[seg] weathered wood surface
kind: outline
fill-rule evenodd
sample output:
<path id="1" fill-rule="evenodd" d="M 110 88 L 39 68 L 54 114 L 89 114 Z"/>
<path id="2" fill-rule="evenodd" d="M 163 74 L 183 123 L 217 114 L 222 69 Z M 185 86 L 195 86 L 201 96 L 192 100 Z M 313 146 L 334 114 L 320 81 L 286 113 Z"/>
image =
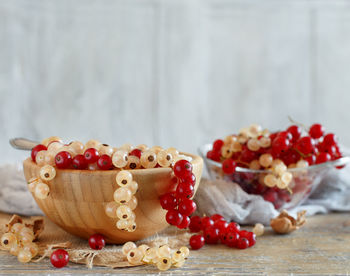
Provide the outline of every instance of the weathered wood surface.
<path id="1" fill-rule="evenodd" d="M 201 274 L 216 275 L 289 275 L 301 274 L 308 275 L 312 274 L 319 275 L 348 275 L 350 271 L 350 218 L 348 213 L 336 213 L 328 215 L 319 215 L 308 219 L 306 226 L 290 235 L 282 236 L 273 234 L 269 229 L 264 237 L 260 237 L 255 247 L 241 251 L 220 245 L 212 246 L 206 246 L 198 251 L 191 251 L 190 257 L 183 268 L 173 269 L 161 274 L 188 275 L 197 275 Z M 82 265 L 78 265 L 70 263 L 68 267 L 58 270 L 52 268 L 48 258 L 39 263 L 19 264 L 15 258 L 4 251 L 0 251 L 0 274 L 50 274 L 59 273 L 88 275 L 97 273 L 110 274 L 126 274 L 130 275 L 143 274 L 160 274 L 154 267 L 146 266 L 118 269 L 109 269 L 101 267 L 94 267 L 91 271 Z"/>

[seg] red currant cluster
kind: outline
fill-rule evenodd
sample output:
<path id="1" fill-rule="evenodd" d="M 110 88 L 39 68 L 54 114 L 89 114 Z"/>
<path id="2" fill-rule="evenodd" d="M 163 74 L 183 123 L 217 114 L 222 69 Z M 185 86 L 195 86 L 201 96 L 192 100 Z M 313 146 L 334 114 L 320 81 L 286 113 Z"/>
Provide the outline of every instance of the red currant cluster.
<path id="1" fill-rule="evenodd" d="M 40 166 L 48 165 L 55 166 L 60 169 L 98 170 L 123 169 L 131 170 L 145 168 L 169 167 L 178 160 L 184 158 L 175 148 L 164 149 L 160 146 L 156 146 L 149 148 L 143 144 L 134 147 L 129 144 L 125 144 L 118 148 L 112 147 L 106 144 L 103 144 L 96 140 L 89 140 L 85 145 L 79 141 L 74 141 L 65 145 L 59 137 L 54 136 L 43 140 L 42 143 L 36 146 L 32 149 L 31 156 L 32 160 Z"/>
<path id="2" fill-rule="evenodd" d="M 170 192 L 165 194 L 160 197 L 160 203 L 163 209 L 167 210 L 166 219 L 169 224 L 176 226 L 181 229 L 187 228 L 190 223 L 190 219 L 189 216 L 195 212 L 196 208 L 195 202 L 191 199 L 194 194 L 194 187 L 196 182 L 196 178 L 192 171 L 192 164 L 186 160 L 179 160 L 173 165 L 174 178 L 177 182 L 176 191 Z"/>
<path id="3" fill-rule="evenodd" d="M 229 223 L 225 221 L 223 217 L 219 214 L 215 214 L 210 217 L 203 216 L 205 217 L 193 216 L 191 219 L 189 226 L 190 231 L 195 233 L 202 232 L 201 234 L 197 234 L 193 235 L 190 239 L 190 244 L 191 248 L 195 250 L 199 249 L 203 247 L 204 243 L 211 244 L 217 244 L 219 241 L 229 247 L 234 247 L 240 249 L 245 249 L 253 246 L 256 242 L 256 237 L 254 233 L 249 231 L 244 230 L 240 230 L 240 225 L 234 222 Z"/>
<path id="4" fill-rule="evenodd" d="M 269 169 L 273 163 L 273 160 L 280 160 L 289 168 L 304 167 L 306 162 L 298 162 L 305 160 L 309 166 L 316 164 L 320 164 L 331 160 L 335 160 L 342 157 L 336 137 L 333 133 L 326 134 L 323 126 L 319 124 L 314 124 L 306 131 L 304 137 L 302 134 L 302 128 L 296 125 L 292 125 L 283 131 L 272 133 L 267 130 L 263 130 L 259 125 L 251 125 L 250 127 L 240 130 L 239 134 L 227 136 L 224 140 L 219 139 L 214 141 L 212 149 L 207 154 L 207 158 L 215 161 L 222 162 L 222 169 L 224 173 L 229 174 L 234 173 L 236 166 L 258 170 L 259 169 Z"/>

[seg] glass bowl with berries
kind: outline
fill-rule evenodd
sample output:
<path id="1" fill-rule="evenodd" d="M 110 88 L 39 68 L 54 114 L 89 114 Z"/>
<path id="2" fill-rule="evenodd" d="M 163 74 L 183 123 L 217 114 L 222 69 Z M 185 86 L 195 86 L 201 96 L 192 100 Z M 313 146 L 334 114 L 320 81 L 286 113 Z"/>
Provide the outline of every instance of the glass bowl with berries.
<path id="1" fill-rule="evenodd" d="M 326 133 L 322 124 L 313 124 L 309 129 L 299 123 L 289 126 L 285 131 L 271 132 L 255 124 L 240 130 L 238 134 L 230 135 L 222 139 L 217 139 L 213 143 L 202 146 L 199 150 L 205 161 L 211 179 L 223 179 L 237 183 L 246 193 L 260 195 L 267 201 L 271 202 L 277 210 L 290 209 L 300 204 L 308 198 L 324 177 L 328 173 L 334 168 L 341 169 L 349 162 L 349 158 L 342 155 L 337 138 L 334 133 Z"/>
<path id="2" fill-rule="evenodd" d="M 190 221 L 189 216 L 196 210 L 196 205 L 192 199 L 198 187 L 202 172 L 203 161 L 201 157 L 187 153 L 182 153 L 173 148 L 164 149 L 159 146 L 149 148 L 145 145 L 134 146 L 127 144 L 117 148 L 92 140 L 84 144 L 78 141 L 66 144 L 58 137 L 51 137 L 32 147 L 31 157 L 25 160 L 23 164 L 25 177 L 28 183 L 28 188 L 39 206 L 49 219 L 70 233 L 88 239 L 91 235 L 98 234 L 102 235 L 108 243 L 121 243 L 143 239 L 165 229 L 169 224 L 182 228 L 186 228 Z"/>

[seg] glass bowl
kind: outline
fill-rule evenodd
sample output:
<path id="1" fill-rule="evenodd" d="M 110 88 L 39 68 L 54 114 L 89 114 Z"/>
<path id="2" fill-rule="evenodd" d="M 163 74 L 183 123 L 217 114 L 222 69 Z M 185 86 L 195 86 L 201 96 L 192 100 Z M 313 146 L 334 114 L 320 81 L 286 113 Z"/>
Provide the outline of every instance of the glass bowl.
<path id="1" fill-rule="evenodd" d="M 267 201 L 271 202 L 277 210 L 287 209 L 287 210 L 295 207 L 303 203 L 317 187 L 325 176 L 336 167 L 340 167 L 346 165 L 350 160 L 350 158 L 346 156 L 336 160 L 316 165 L 313 165 L 306 168 L 299 168 L 287 169 L 293 175 L 293 179 L 289 185 L 290 191 L 286 189 L 272 188 L 267 187 L 263 182 L 264 176 L 269 172 L 265 170 L 254 170 L 246 168 L 237 167 L 235 173 L 226 175 L 222 172 L 221 163 L 211 160 L 206 157 L 208 151 L 212 149 L 212 144 L 207 144 L 199 148 L 199 153 L 203 158 L 210 177 L 212 180 L 221 179 L 231 182 L 237 183 L 243 190 L 249 194 L 253 194 L 262 196 Z"/>

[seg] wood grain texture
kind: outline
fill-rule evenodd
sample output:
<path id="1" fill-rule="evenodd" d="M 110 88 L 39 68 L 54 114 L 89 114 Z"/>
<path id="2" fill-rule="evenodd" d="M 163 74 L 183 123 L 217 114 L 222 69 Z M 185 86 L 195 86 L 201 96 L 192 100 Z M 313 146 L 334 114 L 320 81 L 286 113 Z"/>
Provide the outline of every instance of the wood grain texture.
<path id="1" fill-rule="evenodd" d="M 253 248 L 245 250 L 230 249 L 221 245 L 207 245 L 198 251 L 191 251 L 190 256 L 184 267 L 177 269 L 172 269 L 167 272 L 161 272 L 165 275 L 201 275 L 205 274 L 216 275 L 283 275 L 348 275 L 350 271 L 350 257 L 348 248 L 350 247 L 350 222 L 348 213 L 339 214 L 335 213 L 327 215 L 320 215 L 308 218 L 305 226 L 289 235 L 275 235 L 268 228 L 265 235 L 259 238 L 257 243 Z M 100 274 L 113 274 L 117 273 L 125 275 L 151 274 L 159 275 L 159 271 L 151 266 L 146 266 L 118 269 L 111 269 L 100 267 L 94 267 L 91 271 L 82 265 L 69 263 L 68 267 L 59 270 L 53 269 L 47 258 L 39 263 L 19 264 L 16 258 L 4 251 L 0 251 L 0 274 L 12 275 L 25 274 L 45 275 L 58 273 L 87 275 Z"/>
<path id="2" fill-rule="evenodd" d="M 165 217 L 166 211 L 163 210 L 159 202 L 159 196 L 171 190 L 173 186 L 171 182 L 171 176 L 172 170 L 169 168 L 157 168 L 155 169 L 145 169 L 131 170 L 134 180 L 139 184 L 139 189 L 135 195 L 138 201 L 138 204 L 135 210 L 137 228 L 135 232 L 130 232 L 119 230 L 116 226 L 117 219 L 109 218 L 105 213 L 105 205 L 113 200 L 113 193 L 119 187 L 115 179 L 116 175 L 121 170 L 101 171 L 73 170 L 56 170 L 57 174 L 55 178 L 48 182 L 50 189 L 50 195 L 45 199 L 34 198 L 41 209 L 49 218 L 52 221 L 70 233 L 88 239 L 92 234 L 97 233 L 103 234 L 106 238 L 107 242 L 120 244 L 130 240 L 139 240 L 155 234 L 168 226 Z M 33 177 L 40 177 L 40 167 L 30 160 L 32 159 L 26 159 L 23 164 L 25 177 L 27 181 Z M 195 191 L 197 190 L 201 177 L 203 166 L 203 160 L 198 156 L 189 155 L 192 157 L 193 171 L 196 177 Z"/>

